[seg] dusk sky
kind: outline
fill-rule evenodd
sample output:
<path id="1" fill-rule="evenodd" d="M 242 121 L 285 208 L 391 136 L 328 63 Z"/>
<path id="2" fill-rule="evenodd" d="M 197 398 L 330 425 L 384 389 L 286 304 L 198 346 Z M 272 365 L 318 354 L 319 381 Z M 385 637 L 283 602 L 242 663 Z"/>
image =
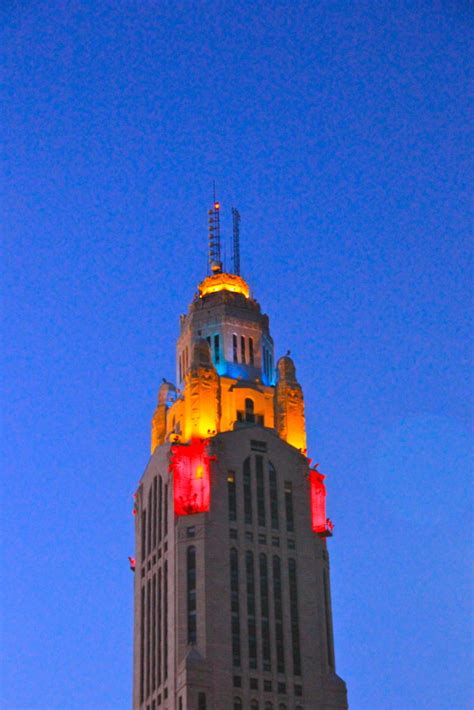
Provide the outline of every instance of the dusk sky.
<path id="1" fill-rule="evenodd" d="M 328 513 L 336 525 L 330 548 L 337 672 L 347 681 L 350 710 L 467 710 L 473 707 L 472 668 L 472 339 L 470 188 L 473 180 L 468 73 L 472 6 L 463 1 L 248 1 L 32 2 L 5 1 L 1 13 L 3 51 L 2 118 L 3 347 L 2 662 L 2 710 L 127 710 L 131 706 L 133 583 L 126 556 L 133 554 L 132 496 L 149 458 L 150 422 L 162 376 L 173 380 L 178 323 L 207 271 L 207 215 L 214 181 L 222 205 L 223 235 L 229 257 L 232 205 L 241 212 L 242 272 L 269 318 L 277 357 L 290 349 L 305 396 L 310 455 L 327 477 Z"/>

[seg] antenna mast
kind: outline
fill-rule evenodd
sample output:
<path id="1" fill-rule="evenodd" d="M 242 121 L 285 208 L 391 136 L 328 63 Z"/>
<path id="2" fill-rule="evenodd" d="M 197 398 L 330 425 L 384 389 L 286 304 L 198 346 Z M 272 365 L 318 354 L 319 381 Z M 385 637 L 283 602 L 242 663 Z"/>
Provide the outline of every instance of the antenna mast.
<path id="1" fill-rule="evenodd" d="M 233 231 L 233 265 L 235 274 L 240 275 L 240 214 L 236 208 L 232 207 Z"/>
<path id="2" fill-rule="evenodd" d="M 213 188 L 214 197 L 213 208 L 208 211 L 209 233 L 209 265 L 213 274 L 222 272 L 221 250 L 220 233 L 220 203 L 216 200 L 215 189 L 215 182 Z"/>

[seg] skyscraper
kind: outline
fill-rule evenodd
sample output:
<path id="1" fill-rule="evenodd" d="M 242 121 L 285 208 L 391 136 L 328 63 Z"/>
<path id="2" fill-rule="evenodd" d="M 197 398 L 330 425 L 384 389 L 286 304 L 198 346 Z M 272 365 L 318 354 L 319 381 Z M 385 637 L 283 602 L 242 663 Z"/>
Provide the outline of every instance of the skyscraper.
<path id="1" fill-rule="evenodd" d="M 202 281 L 186 315 L 181 317 L 177 349 L 176 385 L 162 381 L 152 422 L 151 457 L 135 495 L 136 547 L 135 559 L 134 710 L 339 710 L 347 708 L 346 686 L 335 672 L 327 540 L 333 526 L 326 517 L 324 477 L 307 459 L 303 393 L 291 358 L 287 354 L 275 362 L 268 320 L 239 273 L 225 273 L 220 262 L 218 224 L 220 206 L 216 203 L 211 211 L 211 274 Z"/>

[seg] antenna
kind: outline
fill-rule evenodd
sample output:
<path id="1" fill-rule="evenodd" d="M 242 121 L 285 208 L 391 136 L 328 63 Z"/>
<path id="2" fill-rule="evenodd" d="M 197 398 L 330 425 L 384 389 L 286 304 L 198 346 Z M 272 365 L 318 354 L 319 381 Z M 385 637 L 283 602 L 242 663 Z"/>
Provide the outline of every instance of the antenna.
<path id="1" fill-rule="evenodd" d="M 214 196 L 213 208 L 208 211 L 209 233 L 209 262 L 211 270 L 213 274 L 222 272 L 221 249 L 220 236 L 220 203 L 216 200 L 215 183 L 213 183 L 213 198 Z"/>
<path id="2" fill-rule="evenodd" d="M 240 214 L 236 208 L 232 207 L 233 231 L 233 266 L 235 274 L 240 275 Z"/>

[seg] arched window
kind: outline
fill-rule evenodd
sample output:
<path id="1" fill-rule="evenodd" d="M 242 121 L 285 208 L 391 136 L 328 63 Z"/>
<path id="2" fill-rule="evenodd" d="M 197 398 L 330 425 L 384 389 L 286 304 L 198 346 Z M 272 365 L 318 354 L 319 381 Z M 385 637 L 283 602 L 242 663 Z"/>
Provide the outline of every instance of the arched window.
<path id="1" fill-rule="evenodd" d="M 196 549 L 194 546 L 190 546 L 187 550 L 187 608 L 188 644 L 195 644 L 197 639 L 196 608 Z"/>
<path id="2" fill-rule="evenodd" d="M 279 710 L 287 710 L 287 707 L 285 703 L 280 703 L 278 709 Z"/>
<path id="3" fill-rule="evenodd" d="M 272 702 L 268 701 L 266 701 L 264 706 L 264 710 L 273 710 L 273 706 Z"/>
<path id="4" fill-rule="evenodd" d="M 259 705 L 257 700 L 252 700 L 251 702 L 250 709 L 253 710 L 257 710 L 259 709 Z"/>
<path id="5" fill-rule="evenodd" d="M 238 362 L 238 343 L 237 334 L 234 333 L 232 337 L 233 353 L 233 360 L 235 363 Z"/>
<path id="6" fill-rule="evenodd" d="M 240 698 L 234 698 L 233 705 L 233 710 L 242 710 L 242 702 Z"/>
<path id="7" fill-rule="evenodd" d="M 252 399 L 250 398 L 246 398 L 245 401 L 245 421 L 250 423 L 254 423 L 255 421 L 254 407 L 254 403 Z"/>

